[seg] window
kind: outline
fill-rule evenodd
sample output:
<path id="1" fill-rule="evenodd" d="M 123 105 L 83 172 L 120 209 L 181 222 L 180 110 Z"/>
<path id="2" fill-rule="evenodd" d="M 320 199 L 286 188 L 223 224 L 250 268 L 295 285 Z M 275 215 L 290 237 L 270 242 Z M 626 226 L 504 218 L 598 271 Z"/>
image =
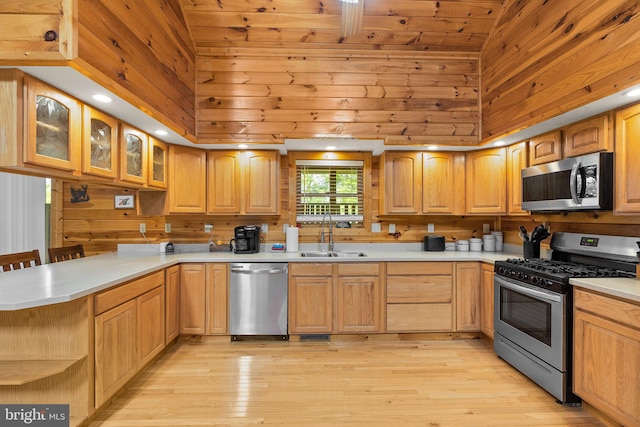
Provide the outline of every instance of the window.
<path id="1" fill-rule="evenodd" d="M 348 222 L 352 224 L 362 224 L 364 216 L 364 162 L 357 160 L 296 160 L 296 222 L 320 222 L 325 213 L 331 213 L 333 221 Z"/>

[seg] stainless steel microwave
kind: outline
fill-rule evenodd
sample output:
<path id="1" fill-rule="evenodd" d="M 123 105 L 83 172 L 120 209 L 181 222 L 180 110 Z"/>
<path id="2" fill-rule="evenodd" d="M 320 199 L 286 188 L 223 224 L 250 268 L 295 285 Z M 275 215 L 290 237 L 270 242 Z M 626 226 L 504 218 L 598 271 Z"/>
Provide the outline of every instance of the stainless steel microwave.
<path id="1" fill-rule="evenodd" d="M 613 153 L 603 152 L 571 158 L 530 167 L 523 169 L 521 173 L 522 179 L 522 209 L 536 212 L 545 211 L 600 210 L 613 210 Z"/>

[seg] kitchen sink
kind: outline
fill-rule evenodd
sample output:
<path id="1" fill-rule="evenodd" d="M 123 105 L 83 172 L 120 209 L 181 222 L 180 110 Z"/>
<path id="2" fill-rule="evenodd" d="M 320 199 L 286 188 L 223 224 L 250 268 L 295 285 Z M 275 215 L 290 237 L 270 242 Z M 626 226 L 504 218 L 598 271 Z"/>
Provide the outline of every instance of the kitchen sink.
<path id="1" fill-rule="evenodd" d="M 329 251 L 331 252 L 323 251 L 305 251 L 300 253 L 302 257 L 367 257 L 366 253 L 354 251 Z"/>

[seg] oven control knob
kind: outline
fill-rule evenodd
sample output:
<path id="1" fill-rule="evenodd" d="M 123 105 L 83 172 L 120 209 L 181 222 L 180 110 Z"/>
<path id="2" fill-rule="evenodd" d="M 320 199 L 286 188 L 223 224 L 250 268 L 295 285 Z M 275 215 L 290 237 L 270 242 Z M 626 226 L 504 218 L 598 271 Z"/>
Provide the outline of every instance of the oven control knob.
<path id="1" fill-rule="evenodd" d="M 505 267 L 499 267 L 498 272 L 501 275 L 505 275 L 505 274 L 507 270 Z"/>
<path id="2" fill-rule="evenodd" d="M 519 280 L 524 280 L 526 276 L 523 272 L 519 272 L 517 277 L 518 277 Z"/>
<path id="3" fill-rule="evenodd" d="M 532 280 L 532 282 L 534 285 L 538 285 L 538 284 L 540 280 L 539 278 L 534 276 Z"/>

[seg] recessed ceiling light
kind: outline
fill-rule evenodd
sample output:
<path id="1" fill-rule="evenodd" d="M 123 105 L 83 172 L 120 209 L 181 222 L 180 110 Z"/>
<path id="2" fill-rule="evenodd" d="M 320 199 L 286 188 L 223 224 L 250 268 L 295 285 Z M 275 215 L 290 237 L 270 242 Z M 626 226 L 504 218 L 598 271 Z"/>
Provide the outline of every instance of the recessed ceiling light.
<path id="1" fill-rule="evenodd" d="M 640 87 L 639 89 L 635 89 L 630 91 L 626 93 L 626 96 L 631 97 L 635 97 L 640 96 Z"/>
<path id="2" fill-rule="evenodd" d="M 159 129 L 154 131 L 156 135 L 163 136 L 169 135 L 167 134 L 169 133 L 165 130 Z"/>
<path id="3" fill-rule="evenodd" d="M 504 146 L 505 144 L 505 142 L 501 140 L 497 141 L 492 144 L 497 147 L 500 146 Z"/>
<path id="4" fill-rule="evenodd" d="M 427 149 L 430 150 L 437 150 L 440 148 L 436 145 L 430 145 L 432 146 L 428 146 Z"/>
<path id="5" fill-rule="evenodd" d="M 240 144 L 239 143 L 238 148 L 243 149 L 247 149 L 248 147 L 248 145 L 244 144 Z"/>
<path id="6" fill-rule="evenodd" d="M 330 145 L 332 146 L 326 146 L 325 149 L 331 151 L 336 150 L 336 148 L 338 147 L 334 146 Z"/>
<path id="7" fill-rule="evenodd" d="M 112 100 L 109 96 L 102 94 L 95 94 L 94 96 L 93 94 L 93 99 L 99 102 L 105 103 L 109 103 L 113 101 Z"/>

